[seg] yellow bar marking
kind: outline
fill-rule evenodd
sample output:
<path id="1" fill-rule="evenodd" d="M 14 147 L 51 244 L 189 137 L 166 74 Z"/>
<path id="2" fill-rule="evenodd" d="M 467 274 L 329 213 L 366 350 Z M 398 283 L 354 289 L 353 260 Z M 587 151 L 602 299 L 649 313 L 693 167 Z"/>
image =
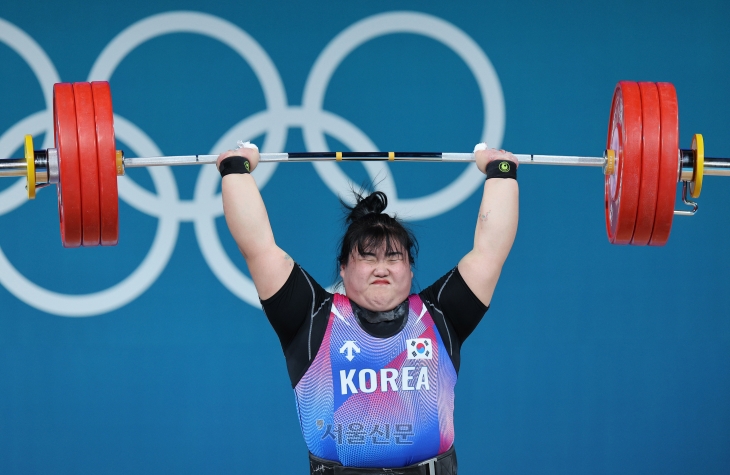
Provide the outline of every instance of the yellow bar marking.
<path id="1" fill-rule="evenodd" d="M 336 161 L 342 161 L 342 152 L 336 152 Z"/>
<path id="2" fill-rule="evenodd" d="M 394 152 L 388 152 L 388 160 L 390 161 L 394 161 Z"/>

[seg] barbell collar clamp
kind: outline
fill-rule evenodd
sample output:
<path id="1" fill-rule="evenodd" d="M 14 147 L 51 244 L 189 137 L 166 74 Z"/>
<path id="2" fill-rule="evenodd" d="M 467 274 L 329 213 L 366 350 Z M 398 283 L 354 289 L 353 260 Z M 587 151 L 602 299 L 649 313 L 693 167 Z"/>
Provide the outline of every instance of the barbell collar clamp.
<path id="1" fill-rule="evenodd" d="M 58 184 L 60 180 L 59 161 L 58 151 L 54 148 L 49 148 L 51 149 L 47 149 L 46 158 L 48 166 L 48 183 L 53 184 Z"/>
<path id="2" fill-rule="evenodd" d="M 604 152 L 604 156 L 603 173 L 607 176 L 615 174 L 615 151 L 611 149 L 606 149 Z"/>
<path id="3" fill-rule="evenodd" d="M 115 162 L 117 176 L 123 176 L 125 173 L 125 166 L 124 159 L 125 159 L 123 150 L 116 150 L 115 154 L 116 164 Z"/>
<path id="4" fill-rule="evenodd" d="M 682 200 L 684 204 L 693 208 L 689 210 L 674 210 L 674 215 L 679 216 L 694 216 L 698 209 L 698 203 L 697 203 L 688 199 L 688 194 L 690 183 L 689 181 L 682 181 Z"/>

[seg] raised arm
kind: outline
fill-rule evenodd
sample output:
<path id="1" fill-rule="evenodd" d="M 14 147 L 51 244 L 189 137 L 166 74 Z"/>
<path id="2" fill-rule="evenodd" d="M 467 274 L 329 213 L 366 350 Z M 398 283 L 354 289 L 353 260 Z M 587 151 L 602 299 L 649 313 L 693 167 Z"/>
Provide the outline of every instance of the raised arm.
<path id="1" fill-rule="evenodd" d="M 276 245 L 266 209 L 255 180 L 251 174 L 233 172 L 222 177 L 223 208 L 228 227 L 246 262 L 260 298 L 264 300 L 270 298 L 283 286 L 291 272 L 294 262 L 287 254 Z M 234 157 L 244 157 L 249 161 L 251 172 L 259 162 L 259 151 L 254 145 L 247 144 L 242 148 L 222 153 L 218 158 L 217 165 L 220 171 L 222 162 L 230 157 L 223 167 L 242 171 L 239 167 L 243 166 L 243 159 Z"/>
<path id="2" fill-rule="evenodd" d="M 460 273 L 471 290 L 485 305 L 489 305 L 504 263 L 513 244 L 517 228 L 519 212 L 519 194 L 517 180 L 509 178 L 490 178 L 485 181 L 482 199 L 477 220 L 473 249 L 462 258 L 458 265 Z M 493 149 L 486 150 L 478 145 L 475 151 L 476 163 L 481 172 L 486 173 L 486 167 L 490 162 L 507 160 L 512 162 L 511 166 L 518 167 L 518 161 L 511 153 Z"/>

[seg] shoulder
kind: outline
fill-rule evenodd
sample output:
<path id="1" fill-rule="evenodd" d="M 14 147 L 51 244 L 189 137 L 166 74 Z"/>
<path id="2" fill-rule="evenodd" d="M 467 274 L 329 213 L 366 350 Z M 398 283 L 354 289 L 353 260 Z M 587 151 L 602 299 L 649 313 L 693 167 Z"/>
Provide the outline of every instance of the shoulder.
<path id="1" fill-rule="evenodd" d="M 454 327 L 456 335 L 460 342 L 463 342 L 476 327 L 488 309 L 472 291 L 463 278 L 457 266 L 440 278 L 433 284 L 425 289 L 419 294 L 428 306 L 429 310 L 433 309 L 442 315 L 447 322 Z"/>
<path id="2" fill-rule="evenodd" d="M 458 271 L 458 267 L 455 267 L 443 275 L 432 284 L 417 294 L 427 305 L 438 306 L 442 295 L 449 283 L 455 278 L 455 282 L 459 280 L 463 281 Z"/>
<path id="3" fill-rule="evenodd" d="M 261 301 L 264 312 L 280 338 L 285 349 L 301 328 L 328 300 L 332 295 L 323 288 L 297 263 L 292 270 L 287 280 L 277 292 L 269 298 Z"/>
<path id="4" fill-rule="evenodd" d="M 335 295 L 322 288 L 302 267 L 296 264 L 286 283 L 274 296 L 262 302 L 262 307 L 272 326 L 279 337 L 286 359 L 287 367 L 293 388 L 305 373 L 319 350 L 326 331 L 333 299 Z"/>

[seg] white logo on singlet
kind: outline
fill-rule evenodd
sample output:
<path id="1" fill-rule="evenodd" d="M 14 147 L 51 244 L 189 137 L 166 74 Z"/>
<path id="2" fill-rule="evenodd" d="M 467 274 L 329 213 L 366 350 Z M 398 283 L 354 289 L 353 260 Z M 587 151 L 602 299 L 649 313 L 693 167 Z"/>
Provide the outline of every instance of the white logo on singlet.
<path id="1" fill-rule="evenodd" d="M 353 351 L 356 353 L 360 353 L 361 349 L 357 346 L 355 341 L 348 340 L 344 342 L 343 346 L 339 349 L 339 353 L 343 354 L 343 353 L 347 352 L 346 357 L 348 361 L 352 361 L 354 357 Z"/>
<path id="2" fill-rule="evenodd" d="M 424 366 L 418 370 L 418 375 L 414 374 L 418 368 L 414 367 L 405 367 L 401 368 L 400 372 L 394 368 L 383 368 L 378 371 L 371 369 L 363 369 L 359 371 L 357 380 L 355 380 L 356 369 L 347 370 L 340 370 L 340 377 L 341 395 L 347 395 L 348 393 L 357 394 L 358 392 L 367 393 L 372 393 L 379 389 L 382 392 L 395 391 L 430 390 L 428 368 Z M 356 381 L 359 385 L 356 387 Z"/>

